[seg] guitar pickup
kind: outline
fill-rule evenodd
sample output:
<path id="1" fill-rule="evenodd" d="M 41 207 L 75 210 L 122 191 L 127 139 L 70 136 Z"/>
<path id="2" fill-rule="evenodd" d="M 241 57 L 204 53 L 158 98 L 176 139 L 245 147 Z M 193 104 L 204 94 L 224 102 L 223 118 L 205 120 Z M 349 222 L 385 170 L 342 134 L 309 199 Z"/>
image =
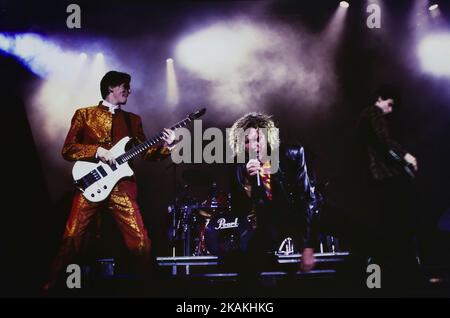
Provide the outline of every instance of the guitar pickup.
<path id="1" fill-rule="evenodd" d="M 97 171 L 103 176 L 101 177 L 106 177 L 107 175 L 107 173 L 102 166 L 98 166 L 97 169 Z"/>

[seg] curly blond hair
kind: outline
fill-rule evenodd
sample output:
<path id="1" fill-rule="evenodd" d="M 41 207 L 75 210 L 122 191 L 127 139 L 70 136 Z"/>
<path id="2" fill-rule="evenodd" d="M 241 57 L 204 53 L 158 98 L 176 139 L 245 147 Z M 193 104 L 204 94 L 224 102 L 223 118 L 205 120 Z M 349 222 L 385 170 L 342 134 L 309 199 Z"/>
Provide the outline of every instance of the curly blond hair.
<path id="1" fill-rule="evenodd" d="M 266 114 L 257 112 L 251 112 L 247 114 L 236 120 L 229 131 L 228 138 L 229 136 L 229 145 L 232 150 L 234 157 L 244 151 L 245 140 L 245 136 L 242 132 L 242 130 L 245 131 L 250 128 L 263 128 L 267 129 L 267 139 L 271 150 L 279 147 L 279 132 L 277 127 L 276 127 L 271 115 Z"/>

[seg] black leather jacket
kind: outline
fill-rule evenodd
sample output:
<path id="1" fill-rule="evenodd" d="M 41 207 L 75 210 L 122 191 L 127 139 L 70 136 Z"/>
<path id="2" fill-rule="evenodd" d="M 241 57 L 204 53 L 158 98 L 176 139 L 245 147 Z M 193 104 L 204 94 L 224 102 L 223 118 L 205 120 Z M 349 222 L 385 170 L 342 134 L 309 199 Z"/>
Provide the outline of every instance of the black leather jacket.
<path id="1" fill-rule="evenodd" d="M 388 152 L 393 151 L 402 159 L 407 152 L 399 143 L 394 140 L 390 133 L 387 118 L 383 113 L 381 109 L 373 105 L 364 109 L 361 114 L 358 121 L 357 127 L 359 147 L 364 152 L 365 160 L 371 173 L 373 179 L 378 180 L 382 180 L 403 174 L 403 168 L 392 157 Z"/>
<path id="2" fill-rule="evenodd" d="M 271 213 L 276 215 L 269 221 L 273 224 L 279 221 L 289 224 L 296 231 L 303 247 L 313 247 L 317 234 L 314 218 L 318 206 L 315 194 L 308 173 L 305 156 L 305 151 L 303 147 L 299 145 L 281 145 L 279 156 L 279 169 L 277 173 L 271 175 L 271 183 L 273 198 L 271 203 L 275 206 Z M 233 204 L 235 209 L 244 213 L 248 213 L 258 207 L 258 204 L 267 205 L 268 203 L 267 197 L 263 200 L 258 200 L 258 195 L 252 190 L 252 198 L 249 198 L 245 192 L 244 187 L 246 176 L 246 164 L 236 164 L 233 170 L 232 190 Z M 257 188 L 253 181 L 252 189 Z"/>

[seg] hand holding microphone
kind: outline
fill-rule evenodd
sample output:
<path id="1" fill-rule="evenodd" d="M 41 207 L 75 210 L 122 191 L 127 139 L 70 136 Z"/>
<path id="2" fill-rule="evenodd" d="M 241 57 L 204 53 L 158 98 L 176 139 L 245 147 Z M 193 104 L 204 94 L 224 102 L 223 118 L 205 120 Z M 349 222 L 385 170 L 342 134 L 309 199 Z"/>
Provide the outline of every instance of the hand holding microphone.
<path id="1" fill-rule="evenodd" d="M 255 176 L 256 174 L 258 186 L 260 186 L 260 172 L 262 168 L 259 160 L 257 159 L 250 159 L 247 164 L 246 166 L 247 172 L 249 176 Z"/>

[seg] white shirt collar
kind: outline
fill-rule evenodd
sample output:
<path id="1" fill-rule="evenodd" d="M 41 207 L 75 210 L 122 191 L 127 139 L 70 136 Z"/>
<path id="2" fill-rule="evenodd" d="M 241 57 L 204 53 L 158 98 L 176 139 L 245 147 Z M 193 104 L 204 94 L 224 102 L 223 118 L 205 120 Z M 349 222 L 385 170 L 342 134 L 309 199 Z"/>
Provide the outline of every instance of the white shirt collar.
<path id="1" fill-rule="evenodd" d="M 114 114 L 116 109 L 120 109 L 120 105 L 115 105 L 105 100 L 103 100 L 102 102 L 102 106 L 103 105 L 109 108 L 109 113 L 110 111 L 113 115 Z"/>

